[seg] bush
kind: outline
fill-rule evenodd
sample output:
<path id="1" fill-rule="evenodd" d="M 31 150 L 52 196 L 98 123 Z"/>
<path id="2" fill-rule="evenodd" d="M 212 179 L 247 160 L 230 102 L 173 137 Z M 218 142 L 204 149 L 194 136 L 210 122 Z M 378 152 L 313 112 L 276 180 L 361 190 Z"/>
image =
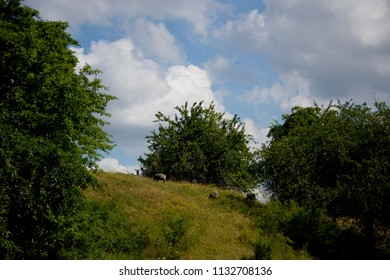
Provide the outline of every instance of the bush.
<path id="1" fill-rule="evenodd" d="M 254 259 L 257 260 L 268 260 L 272 259 L 272 250 L 268 240 L 266 239 L 260 239 L 255 245 L 255 255 Z"/>
<path id="2" fill-rule="evenodd" d="M 285 228 L 286 235 L 290 237 L 294 244 L 294 248 L 298 250 L 305 249 L 313 256 L 318 259 L 363 259 L 367 257 L 367 253 L 364 247 L 363 237 L 353 227 L 345 228 L 337 224 L 337 222 L 328 217 L 323 211 L 317 210 L 309 211 L 305 210 L 301 210 L 290 219 Z"/>

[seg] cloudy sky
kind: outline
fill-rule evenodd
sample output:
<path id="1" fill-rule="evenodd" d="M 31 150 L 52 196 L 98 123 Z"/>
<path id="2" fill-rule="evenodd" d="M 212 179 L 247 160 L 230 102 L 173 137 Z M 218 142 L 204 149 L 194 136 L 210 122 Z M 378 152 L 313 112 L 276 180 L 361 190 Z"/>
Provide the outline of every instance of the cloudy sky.
<path id="1" fill-rule="evenodd" d="M 246 124 L 246 132 L 252 135 L 260 143 L 266 140 L 267 128 L 273 120 L 280 120 L 281 114 L 289 112 L 294 105 L 311 106 L 314 100 L 319 104 L 327 105 L 331 99 L 352 100 L 358 103 L 366 102 L 371 105 L 377 100 L 390 103 L 390 0 L 245 0 L 241 1 L 225 0 L 27 0 L 23 3 L 39 10 L 43 19 L 67 21 L 70 26 L 68 30 L 81 46 L 74 49 L 81 65 L 88 64 L 103 71 L 102 81 L 119 100 L 111 103 L 108 109 L 112 116 L 107 131 L 111 133 L 117 146 L 101 163 L 103 169 L 134 172 L 139 166 L 137 158 L 147 152 L 146 136 L 156 127 L 154 115 L 159 111 L 168 115 L 174 115 L 174 107 L 203 100 L 207 104 L 214 101 L 218 110 L 230 116 L 237 114 Z"/>

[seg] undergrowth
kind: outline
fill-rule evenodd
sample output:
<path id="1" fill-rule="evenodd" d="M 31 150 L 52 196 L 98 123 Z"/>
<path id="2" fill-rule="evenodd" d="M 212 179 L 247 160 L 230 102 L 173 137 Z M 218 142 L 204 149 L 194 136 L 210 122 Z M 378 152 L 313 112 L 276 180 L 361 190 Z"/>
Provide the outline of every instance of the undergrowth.
<path id="1" fill-rule="evenodd" d="M 77 232 L 67 244 L 68 249 L 61 253 L 63 259 L 207 259 L 311 259 L 310 255 L 302 248 L 296 248 L 291 240 L 281 230 L 297 209 L 285 207 L 274 202 L 264 205 L 257 202 L 248 202 L 241 194 L 225 190 L 218 190 L 219 198 L 215 200 L 208 199 L 209 193 L 215 189 L 211 186 L 172 182 L 155 182 L 150 179 L 131 175 L 102 173 L 96 176 L 104 187 L 100 189 L 90 189 L 85 192 L 87 206 L 78 218 L 77 228 L 68 229 Z"/>

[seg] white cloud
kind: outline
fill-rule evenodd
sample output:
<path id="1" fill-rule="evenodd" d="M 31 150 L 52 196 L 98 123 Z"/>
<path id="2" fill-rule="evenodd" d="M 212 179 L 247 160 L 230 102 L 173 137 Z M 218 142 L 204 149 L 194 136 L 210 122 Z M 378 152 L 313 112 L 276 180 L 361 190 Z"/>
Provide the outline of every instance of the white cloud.
<path id="1" fill-rule="evenodd" d="M 212 79 L 213 83 L 217 83 L 222 81 L 224 80 L 233 81 L 238 80 L 242 80 L 240 73 L 237 68 L 233 67 L 236 60 L 235 58 L 230 58 L 223 56 L 219 55 L 217 56 L 212 58 L 207 61 L 204 66 L 207 71 Z"/>
<path id="2" fill-rule="evenodd" d="M 118 160 L 117 159 L 109 158 L 104 158 L 98 163 L 99 167 L 105 171 L 110 172 L 129 173 L 130 171 L 129 167 L 119 164 Z"/>
<path id="3" fill-rule="evenodd" d="M 237 45 L 243 49 L 253 51 L 251 50 L 255 50 L 268 39 L 269 35 L 266 28 L 266 17 L 262 14 L 261 14 L 257 9 L 253 10 L 246 16 L 236 20 L 231 20 L 226 23 L 223 27 L 214 31 L 214 35 L 217 39 L 228 40 L 232 43 Z"/>
<path id="4" fill-rule="evenodd" d="M 80 63 L 87 63 L 94 67 L 103 71 L 103 83 L 109 87 L 110 93 L 118 97 L 119 101 L 112 102 L 108 110 L 112 113 L 111 122 L 114 124 L 150 124 L 153 120 L 156 107 L 160 101 L 166 94 L 169 88 L 165 81 L 165 69 L 161 66 L 153 61 L 144 57 L 142 52 L 135 47 L 131 39 L 125 38 L 114 42 L 102 41 L 92 43 L 89 53 L 84 53 L 78 52 Z"/>
<path id="5" fill-rule="evenodd" d="M 207 104 L 214 102 L 218 111 L 223 111 L 224 107 L 216 97 L 211 88 L 212 84 L 205 70 L 194 65 L 175 65 L 167 68 L 144 56 L 143 52 L 138 50 L 130 38 L 125 38 L 112 42 L 102 40 L 93 43 L 88 53 L 83 49 L 75 49 L 81 64 L 87 63 L 93 67 L 103 71 L 102 78 L 103 84 L 109 87 L 110 94 L 117 96 L 119 100 L 111 102 L 107 111 L 111 113 L 110 124 L 106 130 L 113 135 L 114 139 L 122 153 L 134 160 L 144 152 L 146 152 L 146 144 L 145 136 L 150 135 L 150 131 L 155 128 L 155 114 L 160 111 L 165 114 L 173 116 L 175 112 L 174 107 L 181 106 L 187 101 L 190 105 L 195 102 L 203 101 Z"/>
<path id="6" fill-rule="evenodd" d="M 61 20 L 69 22 L 72 28 L 76 28 L 82 24 L 106 26 L 110 25 L 113 21 L 123 23 L 132 18 L 139 17 L 150 17 L 161 20 L 170 19 L 177 20 L 181 20 L 189 23 L 195 33 L 203 35 L 207 34 L 209 26 L 215 13 L 223 9 L 223 5 L 213 0 L 182 1 L 182 0 L 118 0 L 113 1 L 107 0 L 69 0 L 65 1 L 61 0 L 27 0 L 26 4 L 38 9 L 43 17 L 50 20 Z"/>
<path id="7" fill-rule="evenodd" d="M 273 1 L 267 1 L 268 7 L 265 13 L 267 20 L 269 31 L 275 37 L 267 51 L 272 57 L 273 67 L 284 77 L 297 70 L 310 84 L 310 94 L 313 98 L 333 99 L 337 98 L 346 99 L 353 98 L 357 102 L 372 101 L 372 94 L 375 92 L 382 96 L 389 91 L 390 85 L 389 79 L 390 69 L 383 66 L 379 61 L 388 61 L 390 45 L 390 18 L 389 3 L 379 0 L 371 1 L 353 0 L 330 1 L 326 0 L 320 1 L 298 0 L 286 5 L 284 1 L 277 0 Z M 284 24 L 286 21 L 289 25 Z"/>
<path id="8" fill-rule="evenodd" d="M 222 99 L 236 102 L 245 101 L 242 112 L 259 115 L 258 122 L 264 122 L 296 105 L 309 106 L 315 100 L 322 104 L 337 98 L 344 100 L 352 98 L 357 102 L 379 99 L 390 102 L 390 5 L 388 0 L 296 0 L 292 1 L 276 0 L 264 0 L 264 9 L 254 9 L 244 14 L 241 3 L 232 1 L 229 6 L 237 6 L 238 13 L 225 14 L 224 5 L 214 0 L 184 1 L 180 0 L 119 0 L 115 1 L 103 0 L 64 1 L 60 0 L 28 0 L 23 3 L 38 9 L 44 19 L 63 20 L 70 22 L 72 33 L 80 27 L 87 27 L 109 38 L 125 38 L 108 41 L 100 40 L 93 43 L 90 49 L 75 49 L 81 64 L 87 63 L 103 71 L 102 82 L 110 88 L 110 93 L 119 97 L 118 101 L 112 102 L 108 109 L 112 114 L 111 125 L 108 129 L 123 154 L 133 159 L 139 156 L 146 148 L 145 136 L 155 127 L 153 123 L 155 113 L 161 111 L 165 114 L 174 114 L 174 106 L 204 100 L 208 103 L 215 100 L 218 111 L 224 111 Z M 262 140 L 267 130 L 257 128 L 254 122 L 247 120 L 247 130 Z M 204 61 L 203 66 L 190 65 L 187 61 Z M 197 50 L 193 42 L 203 42 Z M 239 109 L 241 103 L 230 105 Z M 248 93 L 237 98 L 244 90 Z M 259 112 L 250 112 L 255 107 Z"/>
<path id="9" fill-rule="evenodd" d="M 75 26 L 84 23 L 90 23 L 102 25 L 106 25 L 109 24 L 109 16 L 115 8 L 109 1 L 103 0 L 85 0 L 81 1 L 71 0 L 66 1 L 60 0 L 53 0 L 49 1 L 43 0 L 28 0 L 24 3 L 39 10 L 42 17 L 49 20 L 59 20 L 66 21 Z"/>
<path id="10" fill-rule="evenodd" d="M 300 106 L 304 107 L 313 105 L 313 100 L 310 99 L 310 83 L 305 79 L 299 73 L 295 71 L 295 72 L 287 74 L 281 77 L 281 81 L 275 83 L 269 87 L 258 86 L 254 86 L 250 92 L 242 97 L 241 100 L 245 101 L 245 102 L 261 104 L 265 105 L 271 103 L 277 104 L 281 109 L 285 112 L 289 111 L 292 107 L 296 106 Z M 322 99 L 317 101 L 321 103 Z"/>
<path id="11" fill-rule="evenodd" d="M 165 24 L 161 23 L 154 23 L 145 19 L 140 18 L 136 20 L 134 25 L 130 25 L 129 31 L 128 32 L 135 41 L 138 48 L 142 49 L 146 56 L 150 57 L 157 57 L 160 61 L 165 62 L 172 64 L 181 64 L 186 62 L 186 56 L 177 44 L 175 37 L 167 30 Z"/>
<path id="12" fill-rule="evenodd" d="M 386 0 L 358 1 L 354 0 L 330 0 L 328 2 L 330 11 L 337 17 L 340 22 L 345 22 L 350 29 L 352 35 L 356 37 L 362 45 L 374 47 L 384 45 L 389 45 L 390 41 L 390 26 L 389 22 L 390 12 L 390 2 Z"/>
<path id="13" fill-rule="evenodd" d="M 207 71 L 214 85 L 222 86 L 231 85 L 244 85 L 256 83 L 259 79 L 262 74 L 261 70 L 255 68 L 253 61 L 249 60 L 245 60 L 245 58 L 239 55 L 228 56 L 224 55 L 217 55 L 214 57 L 209 58 L 207 62 L 204 63 L 204 67 Z M 232 94 L 236 94 L 235 92 L 231 92 Z"/>
<path id="14" fill-rule="evenodd" d="M 218 71 L 226 71 L 230 70 L 231 66 L 231 59 L 222 56 L 218 56 L 208 61 L 206 65 L 207 65 L 207 67 L 211 69 L 215 69 Z"/>
<path id="15" fill-rule="evenodd" d="M 267 135 L 269 131 L 269 128 L 259 128 L 253 120 L 247 118 L 242 121 L 245 123 L 245 133 L 251 135 L 252 135 L 253 139 L 255 142 L 254 143 L 250 143 L 250 147 L 255 148 L 260 148 L 262 143 L 265 143 L 267 140 Z"/>
<path id="16" fill-rule="evenodd" d="M 190 65 L 186 66 L 182 65 L 176 65 L 178 66 L 173 66 L 168 69 L 166 77 L 166 81 L 170 88 L 168 94 L 164 100 L 164 105 L 175 104 L 180 105 L 188 101 L 190 105 L 195 102 L 203 101 L 207 104 L 217 100 L 216 99 L 211 88 L 211 82 L 206 71 L 194 65 Z M 223 111 L 223 106 L 216 101 L 216 110 Z"/>
<path id="17" fill-rule="evenodd" d="M 365 1 L 361 0 L 322 0 L 318 1 L 304 0 L 287 1 L 281 0 L 264 0 L 266 7 L 264 11 L 253 10 L 244 16 L 228 22 L 221 28 L 214 33 L 217 39 L 227 41 L 249 54 L 254 53 L 266 56 L 268 64 L 276 74 L 274 80 L 260 80 L 254 88 L 252 99 L 262 103 L 277 102 L 282 110 L 294 105 L 312 104 L 313 100 L 327 102 L 331 99 L 347 100 L 352 98 L 357 102 L 374 102 L 374 97 L 389 102 L 390 77 L 390 2 L 386 0 Z"/>

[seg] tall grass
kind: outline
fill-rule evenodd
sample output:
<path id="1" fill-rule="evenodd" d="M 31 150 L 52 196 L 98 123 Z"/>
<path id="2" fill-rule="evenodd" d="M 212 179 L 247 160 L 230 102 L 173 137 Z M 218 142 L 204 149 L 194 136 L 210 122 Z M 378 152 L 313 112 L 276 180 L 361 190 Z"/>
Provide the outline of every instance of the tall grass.
<path id="1" fill-rule="evenodd" d="M 72 259 L 229 259 L 292 259 L 309 258 L 308 254 L 301 250 L 294 250 L 289 239 L 283 235 L 278 227 L 281 217 L 273 217 L 272 204 L 263 205 L 246 201 L 242 195 L 226 190 L 218 190 L 220 197 L 215 200 L 208 199 L 208 194 L 215 189 L 211 186 L 185 183 L 154 181 L 148 178 L 122 174 L 100 173 L 96 178 L 105 186 L 100 190 L 89 189 L 85 191 L 87 202 L 85 212 L 79 217 L 78 237 L 69 244 L 69 249 L 62 254 L 63 258 Z"/>

